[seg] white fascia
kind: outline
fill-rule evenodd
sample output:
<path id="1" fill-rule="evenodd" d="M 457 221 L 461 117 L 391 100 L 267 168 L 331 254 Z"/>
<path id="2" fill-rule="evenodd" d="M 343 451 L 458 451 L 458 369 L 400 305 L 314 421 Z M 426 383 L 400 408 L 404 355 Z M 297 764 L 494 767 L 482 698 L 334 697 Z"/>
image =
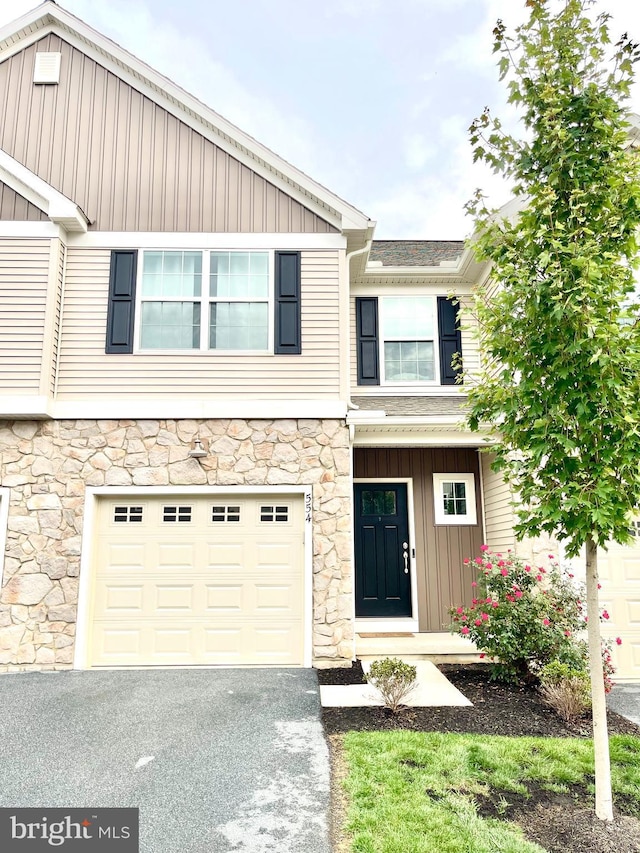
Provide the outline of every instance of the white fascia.
<path id="1" fill-rule="evenodd" d="M 8 186 L 47 215 L 53 224 L 61 226 L 68 232 L 86 232 L 89 224 L 87 218 L 77 205 L 0 148 L 0 181 Z"/>
<path id="2" fill-rule="evenodd" d="M 296 168 L 142 61 L 67 11 L 48 1 L 0 30 L 0 61 L 19 52 L 48 33 L 54 32 L 153 101 L 284 192 L 299 200 L 303 205 L 340 230 L 365 231 L 371 223 L 367 216 Z"/>
<path id="3" fill-rule="evenodd" d="M 477 448 L 485 444 L 483 438 L 476 433 L 448 428 L 440 429 L 435 426 L 409 429 L 400 427 L 396 428 L 394 424 L 386 424 L 384 429 L 380 425 L 355 426 L 355 433 L 353 439 L 353 447 L 466 447 Z"/>
<path id="4" fill-rule="evenodd" d="M 105 395 L 97 399 L 57 400 L 49 404 L 50 417 L 57 419 L 186 419 L 212 419 L 229 418 L 262 419 L 345 419 L 347 411 L 347 402 L 338 400 L 298 400 L 204 399 L 191 396 L 179 397 L 142 398 L 136 395 L 131 398 Z"/>
<path id="5" fill-rule="evenodd" d="M 191 232 L 109 232 L 91 231 L 84 234 L 69 235 L 66 241 L 68 247 L 121 249 L 126 248 L 162 249 L 175 247 L 185 250 L 193 249 L 240 250 L 292 250 L 345 249 L 346 239 L 343 235 L 335 233 L 219 233 Z"/>

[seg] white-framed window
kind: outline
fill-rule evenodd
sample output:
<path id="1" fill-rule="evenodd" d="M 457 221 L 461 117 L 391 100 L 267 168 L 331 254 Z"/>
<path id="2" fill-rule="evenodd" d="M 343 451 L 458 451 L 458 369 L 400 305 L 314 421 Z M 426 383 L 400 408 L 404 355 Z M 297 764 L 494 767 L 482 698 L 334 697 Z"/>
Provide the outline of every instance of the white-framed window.
<path id="1" fill-rule="evenodd" d="M 380 327 L 382 379 L 382 384 L 435 384 L 439 382 L 438 349 L 437 300 L 435 296 L 425 295 L 400 295 L 384 296 L 380 298 Z"/>
<path id="2" fill-rule="evenodd" d="M 136 338 L 139 350 L 204 350 L 266 352 L 272 348 L 273 333 L 272 312 L 273 253 L 265 251 L 171 250 L 145 250 L 141 252 L 138 293 L 139 309 L 136 313 L 138 328 Z"/>
<path id="3" fill-rule="evenodd" d="M 445 473 L 433 474 L 435 525 L 477 525 L 475 485 L 475 474 Z"/>

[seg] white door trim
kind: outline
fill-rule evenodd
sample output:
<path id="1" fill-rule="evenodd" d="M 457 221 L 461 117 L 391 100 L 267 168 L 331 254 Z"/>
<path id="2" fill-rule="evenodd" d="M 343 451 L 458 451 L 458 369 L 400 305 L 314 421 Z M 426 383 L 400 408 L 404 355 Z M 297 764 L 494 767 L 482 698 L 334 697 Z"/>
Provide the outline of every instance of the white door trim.
<path id="1" fill-rule="evenodd" d="M 0 590 L 3 586 L 4 574 L 5 552 L 6 545 L 8 519 L 10 499 L 10 487 L 0 487 Z"/>
<path id="2" fill-rule="evenodd" d="M 364 631 L 418 631 L 419 623 L 418 617 L 417 574 L 415 551 L 416 538 L 413 484 L 413 478 L 407 477 L 377 477 L 373 478 L 354 478 L 352 483 L 402 483 L 407 485 L 407 505 L 410 546 L 411 617 L 382 619 L 374 618 L 355 618 L 355 632 Z M 354 603 L 355 601 L 355 579 L 354 581 Z M 355 571 L 355 557 L 354 559 L 354 573 Z"/>
<path id="3" fill-rule="evenodd" d="M 304 576 L 303 580 L 304 598 L 304 628 L 303 667 L 312 667 L 313 568 L 312 527 L 312 495 L 311 486 L 293 486 L 139 486 L 87 487 L 86 492 L 80 567 L 76 638 L 73 669 L 89 669 L 89 638 L 91 607 L 91 567 L 96 519 L 97 502 L 102 497 L 109 496 L 113 497 L 193 495 L 201 497 L 209 495 L 301 495 L 304 502 Z M 2 522 L 2 510 L 5 504 L 3 495 L 0 507 L 0 525 Z M 9 489 L 0 489 L 0 494 Z"/>

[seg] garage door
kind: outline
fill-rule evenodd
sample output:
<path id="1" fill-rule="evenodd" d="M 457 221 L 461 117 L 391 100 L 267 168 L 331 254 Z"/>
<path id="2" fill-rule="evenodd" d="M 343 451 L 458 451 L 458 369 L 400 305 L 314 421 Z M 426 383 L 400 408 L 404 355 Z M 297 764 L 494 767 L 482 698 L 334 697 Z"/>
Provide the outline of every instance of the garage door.
<path id="1" fill-rule="evenodd" d="M 614 646 L 614 660 L 617 670 L 614 680 L 640 680 L 640 520 L 634 523 L 635 543 L 630 546 L 611 545 L 607 551 L 599 550 L 599 572 L 601 580 L 600 602 L 610 615 L 609 621 L 602 624 L 602 634 L 611 638 L 620 637 L 623 645 Z"/>
<path id="2" fill-rule="evenodd" d="M 198 665 L 303 665 L 303 505 L 300 496 L 224 497 L 188 496 L 100 500 L 93 564 L 89 657 L 91 666 Z"/>

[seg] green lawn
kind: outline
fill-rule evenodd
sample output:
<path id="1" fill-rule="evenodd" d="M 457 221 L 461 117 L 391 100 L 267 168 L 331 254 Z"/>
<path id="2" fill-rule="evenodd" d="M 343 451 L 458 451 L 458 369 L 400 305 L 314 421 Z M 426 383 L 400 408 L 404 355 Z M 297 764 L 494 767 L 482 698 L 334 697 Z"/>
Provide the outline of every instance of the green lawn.
<path id="1" fill-rule="evenodd" d="M 349 802 L 346 827 L 353 853 L 494 853 L 541 853 L 542 848 L 526 840 L 517 826 L 495 819 L 483 819 L 477 815 L 474 796 L 501 791 L 526 793 L 528 781 L 556 791 L 567 791 L 571 785 L 584 785 L 589 791 L 593 768 L 592 742 L 588 740 L 556 738 L 514 738 L 396 731 L 392 732 L 349 732 L 343 737 L 347 774 L 345 785 Z M 640 816 L 640 737 L 614 736 L 610 739 L 614 801 L 617 794 L 625 798 L 627 812 Z M 495 793 L 498 805 L 502 794 Z"/>

